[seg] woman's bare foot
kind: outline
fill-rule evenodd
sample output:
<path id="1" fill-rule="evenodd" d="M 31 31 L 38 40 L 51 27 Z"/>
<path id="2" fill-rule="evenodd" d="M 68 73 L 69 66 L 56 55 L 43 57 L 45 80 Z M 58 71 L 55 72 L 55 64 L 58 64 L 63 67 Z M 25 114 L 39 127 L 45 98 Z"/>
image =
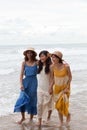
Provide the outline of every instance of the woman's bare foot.
<path id="1" fill-rule="evenodd" d="M 44 122 L 47 124 L 49 124 L 50 120 L 50 118 L 46 118 L 48 119 Z"/>
<path id="2" fill-rule="evenodd" d="M 36 125 L 36 126 L 41 127 L 41 122 L 37 122 Z"/>
<path id="3" fill-rule="evenodd" d="M 32 125 L 33 124 L 33 120 L 29 120 L 28 125 Z"/>
<path id="4" fill-rule="evenodd" d="M 22 124 L 22 122 L 26 119 L 24 118 L 17 122 L 18 124 Z"/>
<path id="5" fill-rule="evenodd" d="M 41 127 L 42 122 L 42 118 L 38 118 L 38 121 L 36 125 L 39 127 Z"/>
<path id="6" fill-rule="evenodd" d="M 63 123 L 59 122 L 61 123 L 59 123 L 53 127 L 57 127 L 58 128 L 63 126 Z"/>

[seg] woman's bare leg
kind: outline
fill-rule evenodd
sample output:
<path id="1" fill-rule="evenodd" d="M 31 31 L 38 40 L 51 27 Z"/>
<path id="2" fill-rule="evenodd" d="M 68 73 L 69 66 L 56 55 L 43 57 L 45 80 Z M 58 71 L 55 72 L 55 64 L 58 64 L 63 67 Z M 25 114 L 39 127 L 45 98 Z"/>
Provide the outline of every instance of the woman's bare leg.
<path id="1" fill-rule="evenodd" d="M 37 126 L 41 126 L 42 122 L 42 118 L 38 118 L 38 121 Z"/>
<path id="2" fill-rule="evenodd" d="M 25 119 L 25 112 L 21 112 L 21 115 L 22 117 L 20 121 L 18 121 L 18 124 L 21 124 Z"/>
<path id="3" fill-rule="evenodd" d="M 53 110 L 49 110 L 48 113 L 46 124 L 48 124 L 50 120 L 52 111 Z"/>
<path id="4" fill-rule="evenodd" d="M 30 123 L 33 119 L 33 116 L 34 115 L 30 114 Z"/>
<path id="5" fill-rule="evenodd" d="M 48 113 L 47 121 L 49 121 L 51 117 L 52 111 L 53 110 L 49 110 Z"/>
<path id="6" fill-rule="evenodd" d="M 59 111 L 58 113 L 60 122 L 59 124 L 60 128 L 63 124 L 63 116 Z"/>
<path id="7" fill-rule="evenodd" d="M 69 125 L 69 123 L 71 119 L 71 114 L 69 113 L 66 119 L 66 125 Z"/>

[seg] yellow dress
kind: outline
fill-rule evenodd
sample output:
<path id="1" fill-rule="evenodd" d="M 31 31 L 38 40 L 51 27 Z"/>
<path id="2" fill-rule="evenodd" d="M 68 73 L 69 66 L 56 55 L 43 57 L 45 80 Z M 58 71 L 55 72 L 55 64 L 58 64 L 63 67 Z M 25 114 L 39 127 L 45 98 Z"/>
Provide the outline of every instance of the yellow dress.
<path id="1" fill-rule="evenodd" d="M 69 92 L 65 93 L 63 93 L 63 90 L 67 87 L 67 83 L 69 79 L 67 72 L 67 69 L 65 64 L 64 67 L 62 70 L 59 70 L 55 68 L 54 68 L 53 72 L 54 70 L 54 77 L 55 83 L 53 89 L 53 95 L 55 103 L 55 107 L 62 115 L 67 116 L 68 116 L 69 112 L 68 110 L 69 106 L 69 100 L 70 90 L 70 86 L 68 86 L 69 88 Z"/>

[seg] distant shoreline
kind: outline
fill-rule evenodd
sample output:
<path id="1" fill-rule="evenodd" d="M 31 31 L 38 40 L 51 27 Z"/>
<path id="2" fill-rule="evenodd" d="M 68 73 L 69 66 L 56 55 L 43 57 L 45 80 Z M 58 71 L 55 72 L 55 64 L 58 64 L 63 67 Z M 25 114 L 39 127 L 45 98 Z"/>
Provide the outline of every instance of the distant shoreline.
<path id="1" fill-rule="evenodd" d="M 16 43 L 7 44 L 9 43 L 4 43 L 0 44 L 0 46 L 6 46 L 4 47 L 9 46 L 35 46 L 33 45 L 37 46 L 42 45 L 43 46 L 44 45 L 49 46 L 49 44 L 51 48 L 51 45 L 56 45 L 54 46 L 63 45 L 79 45 L 79 44 L 83 46 L 87 45 L 87 43 L 60 43 L 56 42 L 52 43 L 48 42 L 46 43 L 23 43 L 19 44 L 21 43 L 14 44 Z"/>

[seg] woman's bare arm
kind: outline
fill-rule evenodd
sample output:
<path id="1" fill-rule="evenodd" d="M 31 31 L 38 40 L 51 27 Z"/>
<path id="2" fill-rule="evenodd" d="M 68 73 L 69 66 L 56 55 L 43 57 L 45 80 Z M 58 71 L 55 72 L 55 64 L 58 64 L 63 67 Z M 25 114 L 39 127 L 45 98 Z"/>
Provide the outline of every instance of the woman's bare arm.
<path id="1" fill-rule="evenodd" d="M 72 79 L 72 75 L 69 64 L 67 67 L 68 76 L 69 78 L 68 83 L 70 84 Z"/>
<path id="2" fill-rule="evenodd" d="M 72 74 L 70 68 L 70 66 L 68 65 L 66 65 L 67 69 L 67 71 L 69 79 L 67 83 L 67 88 L 65 88 L 63 92 L 65 93 L 69 91 L 70 91 L 70 88 L 69 90 L 72 78 Z"/>
<path id="3" fill-rule="evenodd" d="M 53 66 L 52 64 L 50 67 L 50 82 L 49 89 L 49 93 L 52 94 L 53 92 L 54 79 Z"/>
<path id="4" fill-rule="evenodd" d="M 21 67 L 20 78 L 20 89 L 23 90 L 24 90 L 24 87 L 22 82 L 24 73 L 24 66 L 25 62 L 23 62 Z"/>

